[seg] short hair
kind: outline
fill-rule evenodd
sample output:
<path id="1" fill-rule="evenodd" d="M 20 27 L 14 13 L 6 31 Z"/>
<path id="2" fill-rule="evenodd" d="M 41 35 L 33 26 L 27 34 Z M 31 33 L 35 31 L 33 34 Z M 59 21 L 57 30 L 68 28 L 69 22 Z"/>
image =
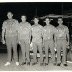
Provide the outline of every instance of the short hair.
<path id="1" fill-rule="evenodd" d="M 34 21 L 35 18 L 39 20 L 39 17 L 38 16 L 34 16 L 33 19 Z"/>
<path id="2" fill-rule="evenodd" d="M 13 15 L 13 13 L 12 12 L 8 12 L 7 15 L 9 14 L 9 13 Z"/>
<path id="3" fill-rule="evenodd" d="M 46 21 L 44 20 L 48 19 L 51 20 L 49 19 L 51 18 L 47 17 L 43 20 Z"/>
<path id="4" fill-rule="evenodd" d="M 21 18 L 24 17 L 27 19 L 26 15 L 22 15 Z"/>
<path id="5" fill-rule="evenodd" d="M 48 17 L 44 18 L 47 19 L 51 19 Z"/>
<path id="6" fill-rule="evenodd" d="M 63 21 L 63 18 L 62 17 L 58 17 L 58 19 L 62 19 Z"/>

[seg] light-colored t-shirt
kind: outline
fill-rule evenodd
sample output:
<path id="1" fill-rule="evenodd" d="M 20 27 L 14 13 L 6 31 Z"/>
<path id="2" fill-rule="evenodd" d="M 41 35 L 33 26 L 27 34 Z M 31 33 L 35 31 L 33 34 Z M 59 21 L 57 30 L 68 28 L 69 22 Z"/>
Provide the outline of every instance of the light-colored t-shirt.
<path id="1" fill-rule="evenodd" d="M 69 32 L 68 27 L 63 25 L 61 27 L 59 26 L 57 27 L 57 31 L 56 35 L 57 39 L 62 38 L 62 39 L 66 39 L 66 34 L 70 33 Z"/>
<path id="2" fill-rule="evenodd" d="M 32 41 L 33 42 L 42 42 L 42 33 L 43 27 L 42 26 L 38 24 L 39 25 L 33 25 L 32 28 L 32 38 L 33 36 Z"/>
<path id="3" fill-rule="evenodd" d="M 13 36 L 16 36 L 17 34 L 18 21 L 14 19 L 9 20 L 9 19 L 3 22 L 2 30 L 5 29 L 6 33 L 5 32 L 5 36 L 11 36 L 9 37 Z"/>
<path id="4" fill-rule="evenodd" d="M 31 27 L 30 23 L 26 22 L 25 23 L 21 22 L 18 27 L 18 38 L 21 39 L 29 39 L 30 37 Z"/>
<path id="5" fill-rule="evenodd" d="M 43 32 L 43 39 L 45 40 L 49 39 L 53 39 L 53 36 L 56 32 L 57 31 L 55 27 L 51 25 L 46 25 L 45 27 L 44 25 Z"/>

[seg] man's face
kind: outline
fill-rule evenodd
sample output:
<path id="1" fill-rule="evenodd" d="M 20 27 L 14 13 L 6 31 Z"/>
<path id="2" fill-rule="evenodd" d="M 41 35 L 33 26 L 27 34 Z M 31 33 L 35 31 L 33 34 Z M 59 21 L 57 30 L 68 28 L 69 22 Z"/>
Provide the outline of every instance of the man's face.
<path id="1" fill-rule="evenodd" d="M 12 19 L 13 15 L 10 11 L 7 15 L 8 19 Z"/>
<path id="2" fill-rule="evenodd" d="M 22 22 L 26 22 L 26 16 L 22 16 L 21 18 Z"/>
<path id="3" fill-rule="evenodd" d="M 36 24 L 40 21 L 36 18 L 34 20 L 35 25 Z"/>
<path id="4" fill-rule="evenodd" d="M 60 25 L 64 22 L 63 21 L 60 17 L 58 20 L 58 24 Z"/>
<path id="5" fill-rule="evenodd" d="M 50 19 L 47 18 L 44 22 L 46 22 L 47 26 L 50 22 Z"/>

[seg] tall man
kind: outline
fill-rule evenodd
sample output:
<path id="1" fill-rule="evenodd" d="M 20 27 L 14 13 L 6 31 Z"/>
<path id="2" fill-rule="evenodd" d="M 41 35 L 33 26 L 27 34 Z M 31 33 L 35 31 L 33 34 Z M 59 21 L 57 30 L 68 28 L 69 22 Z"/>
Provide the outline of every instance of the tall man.
<path id="1" fill-rule="evenodd" d="M 59 26 L 57 26 L 56 40 L 57 48 L 57 66 L 60 66 L 61 62 L 61 56 L 60 53 L 62 48 L 63 52 L 63 61 L 62 59 L 64 66 L 67 66 L 66 60 L 66 56 L 67 52 L 66 54 L 66 49 L 69 45 L 69 30 L 67 26 L 63 25 L 63 21 L 62 18 L 58 18 L 58 22 Z"/>
<path id="2" fill-rule="evenodd" d="M 26 21 L 26 16 L 22 15 L 24 16 L 21 16 L 22 23 L 21 21 L 18 28 L 18 40 L 21 47 L 21 49 L 23 57 L 23 61 L 22 65 L 25 64 L 26 64 L 26 61 L 25 61 L 27 58 L 27 62 L 28 66 L 30 64 L 30 60 L 29 55 L 30 47 L 31 33 L 31 27 L 30 23 Z M 25 54 L 26 54 L 26 55 L 25 56 Z"/>
<path id="3" fill-rule="evenodd" d="M 14 58 L 16 62 L 17 67 L 19 65 L 17 53 L 17 29 L 18 21 L 12 18 L 13 16 L 14 15 L 10 12 L 8 12 L 7 15 L 8 19 L 3 22 L 2 31 L 2 41 L 4 45 L 6 40 L 7 49 L 8 53 L 8 62 L 4 65 L 6 66 L 10 65 L 11 59 L 11 54 L 12 56 L 11 50 L 13 46 L 13 52 Z"/>
<path id="4" fill-rule="evenodd" d="M 42 48 L 42 26 L 38 24 L 39 20 L 37 17 L 35 18 L 34 19 L 34 25 L 32 27 L 32 37 L 33 49 L 33 65 L 37 63 L 37 57 L 36 59 L 37 52 L 37 48 L 39 50 L 40 56 L 40 65 L 44 64 L 43 63 L 43 59 Z"/>
<path id="5" fill-rule="evenodd" d="M 48 60 L 49 52 L 48 50 L 50 49 L 52 58 L 52 62 L 55 66 L 55 53 L 54 49 L 55 45 L 54 42 L 55 44 L 55 38 L 56 28 L 52 25 L 50 23 L 50 19 L 48 18 L 46 18 L 44 22 L 47 24 L 44 26 L 43 35 L 43 42 L 45 49 L 45 56 L 46 58 L 44 62 L 46 66 L 47 64 L 48 66 L 48 62 L 49 58 Z"/>

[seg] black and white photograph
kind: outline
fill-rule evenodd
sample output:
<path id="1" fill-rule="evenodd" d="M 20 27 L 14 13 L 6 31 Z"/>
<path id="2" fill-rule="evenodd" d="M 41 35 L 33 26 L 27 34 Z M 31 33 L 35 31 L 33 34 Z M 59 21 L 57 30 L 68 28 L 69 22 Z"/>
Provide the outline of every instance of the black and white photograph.
<path id="1" fill-rule="evenodd" d="M 72 2 L 0 2 L 0 71 L 53 71 L 68 70 L 72 70 Z"/>

